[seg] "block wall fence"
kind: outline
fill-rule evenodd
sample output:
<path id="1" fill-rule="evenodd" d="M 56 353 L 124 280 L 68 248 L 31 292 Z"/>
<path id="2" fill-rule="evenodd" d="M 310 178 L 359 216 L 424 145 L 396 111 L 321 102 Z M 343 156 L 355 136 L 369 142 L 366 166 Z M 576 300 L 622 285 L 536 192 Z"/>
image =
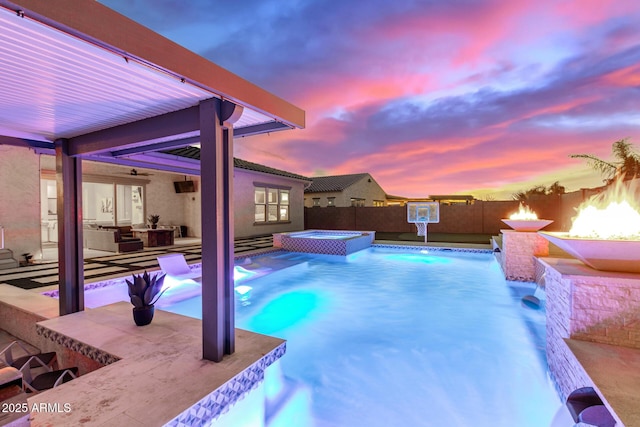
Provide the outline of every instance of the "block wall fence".
<path id="1" fill-rule="evenodd" d="M 321 229 L 348 230 L 405 233 L 416 233 L 416 226 L 407 222 L 406 206 L 388 206 L 386 207 L 313 207 L 305 208 L 304 219 L 305 229 Z M 440 223 L 428 224 L 428 231 L 435 233 L 487 234 L 498 235 L 501 229 L 509 228 L 501 220 L 516 212 L 519 206 L 519 201 L 482 201 L 478 200 L 471 204 L 440 205 Z M 555 221 L 544 229 L 550 231 L 567 231 L 571 228 L 572 219 L 576 214 L 576 210 L 581 203 L 596 192 L 583 190 L 558 196 L 548 196 L 531 199 L 527 204 L 537 213 L 539 218 Z"/>

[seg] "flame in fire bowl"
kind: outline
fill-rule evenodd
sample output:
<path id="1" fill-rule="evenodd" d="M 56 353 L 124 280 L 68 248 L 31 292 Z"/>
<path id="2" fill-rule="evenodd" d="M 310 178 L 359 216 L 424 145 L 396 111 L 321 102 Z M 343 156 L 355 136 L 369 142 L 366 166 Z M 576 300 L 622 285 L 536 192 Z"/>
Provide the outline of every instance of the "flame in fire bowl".
<path id="1" fill-rule="evenodd" d="M 502 221 L 516 231 L 525 232 L 535 232 L 545 227 L 554 221 L 552 220 L 545 220 L 539 219 L 536 213 L 528 206 L 523 203 L 520 203 L 518 211 L 510 215 L 509 219 L 502 219 Z"/>
<path id="2" fill-rule="evenodd" d="M 549 241 L 589 266 L 597 270 L 636 273 L 640 273 L 640 240 L 608 240 L 574 237 L 569 237 L 569 233 L 557 232 L 545 232 L 539 231 L 538 233 Z"/>

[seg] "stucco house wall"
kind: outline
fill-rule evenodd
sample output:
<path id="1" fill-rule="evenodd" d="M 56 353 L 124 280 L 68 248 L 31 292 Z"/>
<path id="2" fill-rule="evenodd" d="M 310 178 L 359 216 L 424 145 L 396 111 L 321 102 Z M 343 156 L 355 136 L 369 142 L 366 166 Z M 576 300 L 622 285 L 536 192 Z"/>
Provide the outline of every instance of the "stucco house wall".
<path id="1" fill-rule="evenodd" d="M 362 178 L 342 191 L 328 192 L 320 192 L 306 193 L 304 196 L 304 207 L 314 207 L 314 198 L 320 198 L 320 207 L 327 207 L 329 197 L 335 197 L 335 207 L 351 207 L 351 198 L 364 199 L 364 207 L 370 207 L 374 206 L 374 201 L 380 201 L 386 203 L 386 193 L 371 175 L 367 174 Z"/>
<path id="2" fill-rule="evenodd" d="M 328 200 L 331 196 L 335 198 L 335 205 L 343 207 L 350 206 L 350 201 L 345 205 L 345 196 L 344 191 L 340 192 L 326 192 L 308 193 L 304 195 L 304 207 L 314 207 L 314 198 L 319 198 L 319 202 L 321 207 L 328 207 Z"/>
<path id="3" fill-rule="evenodd" d="M 345 190 L 345 197 L 344 201 L 347 207 L 351 205 L 351 198 L 365 198 L 365 207 L 374 206 L 374 201 L 386 202 L 386 193 L 378 183 L 369 174 L 367 178 L 363 178 Z"/>
<path id="4" fill-rule="evenodd" d="M 299 231 L 304 229 L 304 209 L 303 204 L 304 188 L 309 182 L 290 178 L 238 168 L 234 168 L 233 194 L 234 198 L 234 232 L 235 238 L 240 238 L 292 231 Z M 254 194 L 255 183 L 270 184 L 277 187 L 290 187 L 290 221 L 286 223 L 255 223 L 254 218 L 255 209 Z M 201 206 L 202 200 L 199 177 L 188 177 L 195 182 L 197 193 L 178 194 L 183 197 L 182 204 L 184 210 L 185 224 L 189 224 L 188 235 L 201 238 Z"/>
<path id="5" fill-rule="evenodd" d="M 304 209 L 303 205 L 304 189 L 309 182 L 286 177 L 236 168 L 234 172 L 234 231 L 236 238 L 246 237 L 292 231 L 299 231 L 304 229 Z M 255 183 L 265 184 L 267 186 L 271 185 L 275 187 L 290 187 L 289 215 L 290 221 L 281 223 L 255 223 L 254 218 L 255 212 L 254 193 Z"/>
<path id="6" fill-rule="evenodd" d="M 4 228 L 4 240 L 5 248 L 12 250 L 16 260 L 21 260 L 21 253 L 35 253 L 40 250 L 41 231 L 40 174 L 40 157 L 28 148 L 0 145 L 0 223 Z"/>
<path id="7" fill-rule="evenodd" d="M 20 259 L 22 253 L 33 253 L 37 258 L 41 251 L 43 210 L 42 199 L 41 177 L 55 179 L 55 156 L 38 154 L 28 148 L 0 145 L 0 223 L 5 229 L 5 247 L 13 251 L 15 259 Z M 236 168 L 234 172 L 234 220 L 236 237 L 245 237 L 304 229 L 304 188 L 309 182 L 299 179 Z M 151 213 L 160 215 L 160 225 L 187 225 L 188 236 L 201 237 L 201 198 L 199 177 L 174 174 L 160 171 L 139 169 L 139 172 L 148 172 L 149 176 L 142 175 L 134 176 L 130 175 L 131 168 L 112 164 L 83 161 L 82 165 L 84 182 L 145 184 L 145 218 Z M 290 188 L 290 221 L 272 224 L 254 222 L 254 187 L 256 182 L 274 186 Z M 173 182 L 186 180 L 195 181 L 196 193 L 175 193 Z M 106 223 L 113 220 L 113 214 L 105 214 L 100 220 Z M 57 215 L 46 215 L 45 219 L 56 220 Z"/>
<path id="8" fill-rule="evenodd" d="M 82 161 L 83 182 L 96 182 L 111 183 L 123 180 L 130 184 L 138 183 L 140 185 L 146 184 L 145 189 L 145 218 L 150 214 L 160 214 L 160 225 L 187 225 L 190 229 L 194 224 L 190 223 L 186 213 L 185 205 L 189 203 L 192 193 L 176 193 L 172 182 L 184 180 L 186 176 L 158 171 L 147 171 L 150 175 L 142 175 L 134 176 L 130 175 L 131 168 L 105 163 Z M 55 173 L 55 156 L 41 155 L 42 170 L 46 172 Z M 112 215 L 104 220 L 113 220 Z"/>

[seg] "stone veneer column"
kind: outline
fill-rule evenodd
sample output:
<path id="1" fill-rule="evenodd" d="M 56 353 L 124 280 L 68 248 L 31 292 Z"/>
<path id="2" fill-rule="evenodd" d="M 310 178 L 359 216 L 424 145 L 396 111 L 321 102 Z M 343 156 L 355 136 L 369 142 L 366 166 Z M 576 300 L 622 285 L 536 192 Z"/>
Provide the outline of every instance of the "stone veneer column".
<path id="1" fill-rule="evenodd" d="M 563 280 L 562 275 L 556 270 L 543 263 L 545 270 L 546 316 L 546 347 L 547 359 L 551 375 L 562 399 L 564 401 L 571 392 L 579 387 L 593 386 L 592 382 L 565 343 L 564 338 L 570 338 L 571 324 L 570 320 L 571 306 L 571 293 L 570 284 L 567 280 Z"/>
<path id="2" fill-rule="evenodd" d="M 593 383 L 566 344 L 564 340 L 568 338 L 640 349 L 640 275 L 636 274 L 596 271 L 574 259 L 560 259 L 546 258 L 538 261 L 545 267 L 547 329 L 547 355 L 550 371 L 564 399 L 572 391 L 580 387 L 593 386 Z"/>
<path id="3" fill-rule="evenodd" d="M 535 281 L 535 261 L 534 257 L 546 257 L 549 253 L 549 241 L 535 232 L 520 232 L 513 230 L 501 230 L 502 236 L 502 243 L 500 263 L 507 280 L 522 281 Z"/>

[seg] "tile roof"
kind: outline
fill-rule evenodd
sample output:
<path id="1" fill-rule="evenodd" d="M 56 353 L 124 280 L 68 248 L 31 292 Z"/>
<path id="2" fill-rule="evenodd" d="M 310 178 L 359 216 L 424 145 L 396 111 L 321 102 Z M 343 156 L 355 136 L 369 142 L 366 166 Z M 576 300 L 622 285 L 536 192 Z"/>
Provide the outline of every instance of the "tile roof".
<path id="1" fill-rule="evenodd" d="M 234 167 L 236 168 L 286 177 L 308 181 L 311 181 L 312 179 L 304 176 L 266 166 L 244 160 L 234 157 Z M 200 160 L 200 148 L 189 146 L 185 147 L 162 151 L 165 153 L 196 160 Z"/>
<path id="2" fill-rule="evenodd" d="M 369 173 L 359 173 L 361 174 L 338 175 L 334 176 L 316 177 L 311 178 L 313 181 L 311 185 L 305 190 L 305 193 L 328 192 L 342 191 L 365 177 L 369 177 Z"/>
<path id="3" fill-rule="evenodd" d="M 312 179 L 304 176 L 281 170 L 255 163 L 240 159 L 234 157 L 234 166 L 237 168 L 260 172 L 276 175 L 292 178 L 308 181 L 311 181 Z"/>

